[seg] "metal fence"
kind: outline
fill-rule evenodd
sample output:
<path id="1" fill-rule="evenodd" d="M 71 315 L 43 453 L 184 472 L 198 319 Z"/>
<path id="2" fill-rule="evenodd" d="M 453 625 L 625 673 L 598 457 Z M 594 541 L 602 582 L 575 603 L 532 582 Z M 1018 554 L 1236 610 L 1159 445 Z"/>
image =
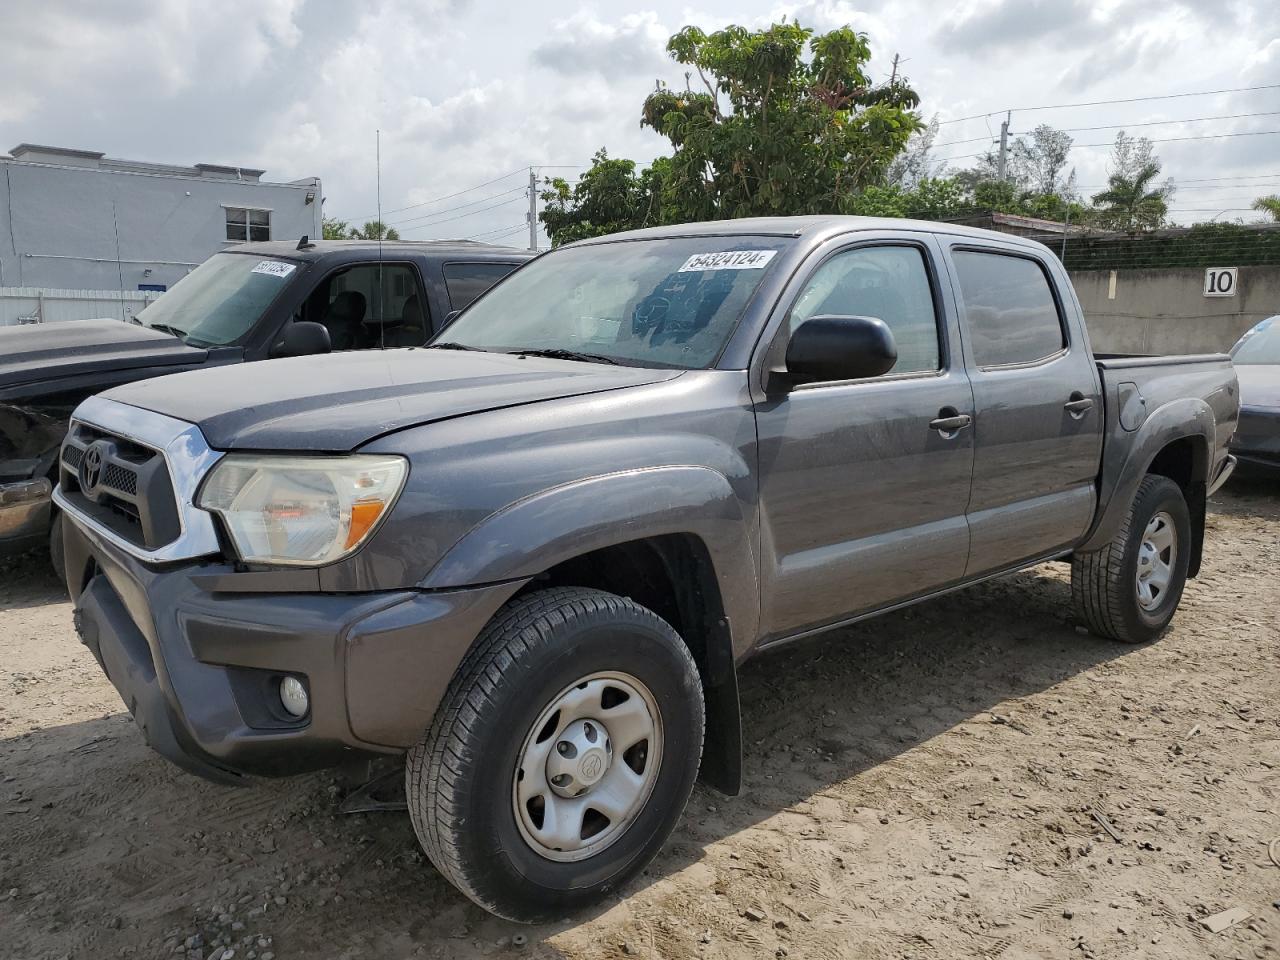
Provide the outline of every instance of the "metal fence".
<path id="1" fill-rule="evenodd" d="M 99 318 L 129 319 L 162 294 L 158 291 L 114 291 L 59 289 L 24 287 L 0 287 L 0 326 L 69 321 Z"/>

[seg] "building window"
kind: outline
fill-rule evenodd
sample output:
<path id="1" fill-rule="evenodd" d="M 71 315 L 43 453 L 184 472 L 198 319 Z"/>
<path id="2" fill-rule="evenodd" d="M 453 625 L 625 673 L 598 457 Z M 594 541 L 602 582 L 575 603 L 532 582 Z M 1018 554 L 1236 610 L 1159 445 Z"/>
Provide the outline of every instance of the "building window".
<path id="1" fill-rule="evenodd" d="M 265 241 L 270 239 L 270 211 L 261 209 L 226 207 L 226 237 L 228 241 L 240 242 L 249 241 Z"/>

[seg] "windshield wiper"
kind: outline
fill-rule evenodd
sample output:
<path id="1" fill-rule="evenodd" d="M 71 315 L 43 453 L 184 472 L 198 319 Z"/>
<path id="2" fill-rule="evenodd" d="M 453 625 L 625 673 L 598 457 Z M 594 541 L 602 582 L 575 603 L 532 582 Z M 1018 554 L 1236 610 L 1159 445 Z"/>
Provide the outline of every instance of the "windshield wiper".
<path id="1" fill-rule="evenodd" d="M 464 351 L 489 352 L 481 348 L 467 345 L 456 342 L 447 341 L 438 343 L 428 344 L 427 349 L 455 350 Z"/>
<path id="2" fill-rule="evenodd" d="M 176 337 L 183 340 L 189 332 L 173 326 L 164 324 L 145 324 L 149 329 L 153 329 Z"/>
<path id="3" fill-rule="evenodd" d="M 613 365 L 619 365 L 619 361 L 612 357 L 560 348 L 546 348 L 544 349 L 520 349 L 508 351 L 513 354 L 524 356 L 529 356 L 585 362 L 595 362 Z"/>

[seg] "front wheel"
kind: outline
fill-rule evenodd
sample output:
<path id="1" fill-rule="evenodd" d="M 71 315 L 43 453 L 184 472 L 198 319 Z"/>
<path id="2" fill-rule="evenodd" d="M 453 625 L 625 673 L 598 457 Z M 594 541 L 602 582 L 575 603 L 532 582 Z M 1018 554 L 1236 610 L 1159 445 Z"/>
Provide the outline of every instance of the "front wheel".
<path id="1" fill-rule="evenodd" d="M 1113 540 L 1099 551 L 1074 555 L 1072 563 L 1072 594 L 1074 608 L 1094 634 L 1136 644 L 1156 638 L 1167 627 L 1177 609 L 1185 585 L 1192 547 L 1189 509 L 1181 490 L 1171 479 L 1150 474 L 1141 481 L 1127 516 Z"/>
<path id="2" fill-rule="evenodd" d="M 699 676 L 687 646 L 665 620 L 627 598 L 586 588 L 553 588 L 513 600 L 495 616 L 457 672 L 429 733 L 408 753 L 406 791 L 414 830 L 433 864 L 468 897 L 502 918 L 530 922 L 555 919 L 595 902 L 639 872 L 661 848 L 689 798 L 701 759 L 705 708 Z"/>

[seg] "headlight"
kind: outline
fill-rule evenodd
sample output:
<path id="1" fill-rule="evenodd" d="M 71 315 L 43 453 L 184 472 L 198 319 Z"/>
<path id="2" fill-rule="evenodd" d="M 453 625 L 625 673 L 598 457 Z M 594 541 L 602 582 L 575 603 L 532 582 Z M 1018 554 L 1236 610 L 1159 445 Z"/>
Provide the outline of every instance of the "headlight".
<path id="1" fill-rule="evenodd" d="M 195 505 L 220 515 L 242 561 L 279 564 L 317 566 L 336 561 L 356 550 L 389 511 L 407 477 L 407 462 L 401 457 L 377 456 L 316 457 L 230 454 L 219 461 L 206 478 Z"/>

